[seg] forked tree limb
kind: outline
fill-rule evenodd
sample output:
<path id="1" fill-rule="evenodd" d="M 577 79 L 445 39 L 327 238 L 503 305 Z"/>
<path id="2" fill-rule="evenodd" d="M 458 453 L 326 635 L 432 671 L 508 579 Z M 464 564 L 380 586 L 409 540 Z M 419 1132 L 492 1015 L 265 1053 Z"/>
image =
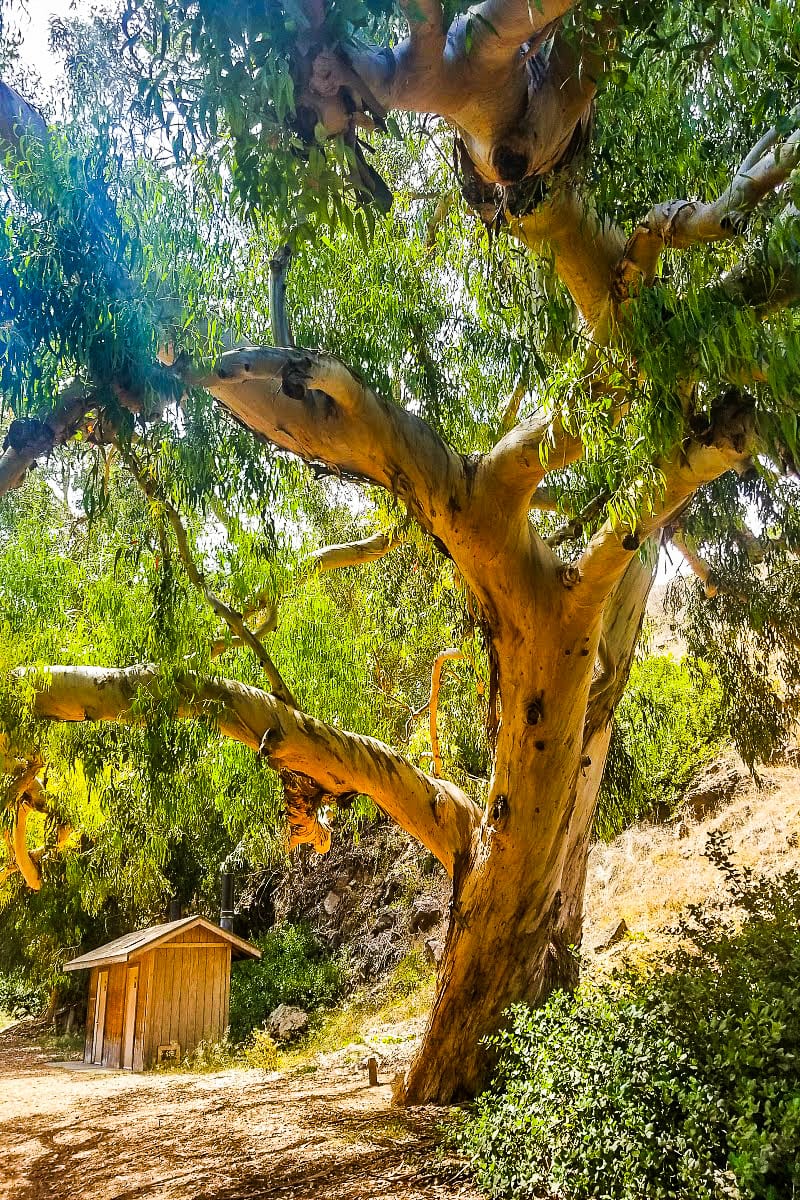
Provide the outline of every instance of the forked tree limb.
<path id="1" fill-rule="evenodd" d="M 481 808 L 454 784 L 426 775 L 381 741 L 329 726 L 287 705 L 269 693 L 232 679 L 203 680 L 188 673 L 176 681 L 179 717 L 211 720 L 223 735 L 262 753 L 273 768 L 307 775 L 331 796 L 350 797 L 354 792 L 368 795 L 395 821 L 425 845 L 452 874 L 482 816 Z M 110 668 L 53 666 L 45 669 L 47 682 L 36 688 L 33 713 L 42 718 L 64 721 L 141 721 L 132 704 L 142 692 L 157 696 L 162 685 L 157 667 Z"/>
<path id="2" fill-rule="evenodd" d="M 541 484 L 547 475 L 580 461 L 585 455 L 586 445 L 580 433 L 572 431 L 560 416 L 550 417 L 536 416 L 521 422 L 498 442 L 479 464 L 479 473 L 486 486 L 502 496 L 505 510 L 524 512 L 536 506 Z M 629 407 L 629 393 L 618 383 L 608 384 L 601 373 L 589 383 L 589 393 L 596 399 L 603 395 L 608 398 L 610 424 L 615 425 L 623 418 Z"/>
<path id="3" fill-rule="evenodd" d="M 377 484 L 403 500 L 423 526 L 445 540 L 452 528 L 449 511 L 465 501 L 464 461 L 419 417 L 378 396 L 338 359 L 324 353 L 264 347 L 234 350 L 223 355 L 212 373 L 190 381 L 205 388 L 235 417 L 256 434 L 310 462 L 320 462 L 332 470 Z"/>
<path id="4" fill-rule="evenodd" d="M 539 485 L 549 471 L 555 471 L 572 464 L 583 458 L 585 447 L 581 437 L 566 430 L 560 420 L 540 417 L 533 417 L 520 423 L 497 443 L 480 464 L 480 472 L 504 498 L 509 509 L 527 512 L 535 498 Z"/>
<path id="5" fill-rule="evenodd" d="M 732 469 L 748 469 L 754 449 L 754 419 L 752 407 L 732 405 L 717 416 L 717 426 L 705 439 L 690 441 L 678 447 L 658 465 L 663 477 L 663 489 L 642 513 L 635 528 L 615 526 L 609 519 L 592 538 L 577 563 L 578 581 L 571 594 L 578 609 L 603 605 L 641 544 L 673 521 L 698 489 Z"/>
<path id="6" fill-rule="evenodd" d="M 764 198 L 783 184 L 800 161 L 800 128 L 775 145 L 777 134 L 771 130 L 745 159 L 726 190 L 713 202 L 675 200 L 658 204 L 645 216 L 627 242 L 616 272 L 615 291 L 623 298 L 634 293 L 642 285 L 652 283 L 663 248 L 684 249 L 696 244 L 733 239 L 742 232 L 752 212 Z M 761 144 L 772 146 L 762 157 L 752 161 Z M 800 108 L 793 114 L 800 120 Z"/>

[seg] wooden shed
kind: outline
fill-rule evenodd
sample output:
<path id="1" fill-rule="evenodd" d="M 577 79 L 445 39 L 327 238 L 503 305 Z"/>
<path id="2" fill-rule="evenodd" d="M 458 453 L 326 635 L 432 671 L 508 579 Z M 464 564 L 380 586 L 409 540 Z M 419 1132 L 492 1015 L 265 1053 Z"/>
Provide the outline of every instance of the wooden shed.
<path id="1" fill-rule="evenodd" d="M 164 1059 L 180 1057 L 192 1051 L 202 1040 L 220 1041 L 228 1025 L 231 959 L 260 958 L 260 951 L 251 944 L 197 915 L 127 934 L 65 964 L 65 971 L 90 970 L 84 1061 L 112 1067 L 141 1071 Z"/>

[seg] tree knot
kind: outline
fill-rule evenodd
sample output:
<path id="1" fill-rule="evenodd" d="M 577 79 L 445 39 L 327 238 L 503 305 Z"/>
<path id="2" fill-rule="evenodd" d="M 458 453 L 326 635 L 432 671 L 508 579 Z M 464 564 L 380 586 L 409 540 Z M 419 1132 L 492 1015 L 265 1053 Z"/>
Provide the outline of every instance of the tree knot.
<path id="1" fill-rule="evenodd" d="M 496 827 L 501 823 L 508 813 L 509 807 L 508 797 L 504 794 L 498 794 L 495 798 L 491 811 L 492 824 Z"/>
<path id="2" fill-rule="evenodd" d="M 536 726 L 540 721 L 544 719 L 543 696 L 543 692 L 539 692 L 530 702 L 526 709 L 526 721 L 529 726 Z"/>
<path id="3" fill-rule="evenodd" d="M 305 400 L 308 393 L 307 382 L 311 373 L 311 362 L 305 357 L 296 357 L 287 362 L 281 373 L 282 390 L 288 397 L 298 400 Z"/>

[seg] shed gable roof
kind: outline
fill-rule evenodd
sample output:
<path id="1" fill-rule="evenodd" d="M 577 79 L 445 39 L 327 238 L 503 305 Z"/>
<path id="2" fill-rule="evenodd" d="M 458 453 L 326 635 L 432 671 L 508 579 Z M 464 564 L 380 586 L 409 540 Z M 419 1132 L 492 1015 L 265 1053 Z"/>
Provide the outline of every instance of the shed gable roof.
<path id="1" fill-rule="evenodd" d="M 261 953 L 258 948 L 227 930 L 222 929 L 201 916 L 188 916 L 174 921 L 148 927 L 125 935 L 68 962 L 63 967 L 63 971 L 75 971 L 117 963 L 124 963 L 141 951 L 152 949 L 171 940 L 178 934 L 199 926 L 214 934 L 223 941 L 230 943 L 233 958 L 261 958 Z"/>

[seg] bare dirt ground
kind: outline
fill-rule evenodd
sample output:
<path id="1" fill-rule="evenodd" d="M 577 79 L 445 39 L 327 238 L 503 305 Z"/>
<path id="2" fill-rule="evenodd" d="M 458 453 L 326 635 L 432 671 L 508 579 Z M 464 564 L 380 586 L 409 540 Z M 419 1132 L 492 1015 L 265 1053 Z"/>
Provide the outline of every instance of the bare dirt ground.
<path id="1" fill-rule="evenodd" d="M 446 1114 L 440 1109 L 405 1110 L 392 1108 L 389 1081 L 413 1048 L 423 1020 L 419 1016 L 371 1031 L 366 1024 L 362 1043 L 317 1056 L 318 1068 L 308 1074 L 234 1070 L 205 1074 L 141 1075 L 77 1072 L 47 1065 L 48 1055 L 37 1046 L 35 1026 L 25 1022 L 0 1033 L 0 1200 L 386 1200 L 480 1200 L 460 1162 L 440 1152 L 439 1128 Z M 722 898 L 721 876 L 702 855 L 709 832 L 725 831 L 737 862 L 770 873 L 800 867 L 800 767 L 766 767 L 757 786 L 734 756 L 716 766 L 735 781 L 723 805 L 699 820 L 687 813 L 665 826 L 641 825 L 627 831 L 611 844 L 595 846 L 590 862 L 585 945 L 589 953 L 604 931 L 624 918 L 634 941 L 624 940 L 603 954 L 604 961 L 648 945 L 654 950 L 672 938 L 663 931 L 688 902 Z M 381 1087 L 369 1088 L 365 1068 L 350 1060 L 371 1051 L 374 1042 L 381 1067 Z"/>
<path id="2" fill-rule="evenodd" d="M 392 1109 L 389 1083 L 369 1088 L 363 1067 L 345 1067 L 293 1077 L 239 1069 L 211 1074 L 140 1075 L 79 1072 L 47 1065 L 47 1055 L 37 1046 L 30 1025 L 21 1024 L 0 1033 L 0 1197 L 17 1200 L 257 1200 L 447 1200 L 478 1200 L 461 1164 L 438 1151 L 441 1109 Z"/>

